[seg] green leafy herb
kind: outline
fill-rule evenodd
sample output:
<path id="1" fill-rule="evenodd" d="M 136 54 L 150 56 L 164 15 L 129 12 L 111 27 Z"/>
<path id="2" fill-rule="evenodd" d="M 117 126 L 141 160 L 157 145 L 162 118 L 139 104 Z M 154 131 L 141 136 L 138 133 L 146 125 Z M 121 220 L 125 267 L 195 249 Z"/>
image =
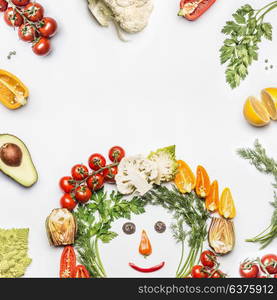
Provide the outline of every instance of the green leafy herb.
<path id="1" fill-rule="evenodd" d="M 265 149 L 261 145 L 257 139 L 254 145 L 254 149 L 247 148 L 245 149 L 239 149 L 238 152 L 239 156 L 247 160 L 260 172 L 274 177 L 275 182 L 272 184 L 275 189 L 274 194 L 274 201 L 270 203 L 273 206 L 274 210 L 270 225 L 262 232 L 258 235 L 251 239 L 246 240 L 250 242 L 260 243 L 262 249 L 269 245 L 277 236 L 277 162 L 272 158 L 268 157 Z"/>
<path id="2" fill-rule="evenodd" d="M 74 213 L 78 226 L 77 238 L 75 246 L 76 246 L 79 256 L 80 261 L 88 270 L 93 277 L 106 277 L 106 273 L 102 264 L 99 252 L 98 241 L 100 240 L 104 243 L 108 243 L 117 236 L 116 232 L 111 231 L 112 224 L 116 219 L 123 218 L 130 219 L 131 214 L 140 214 L 144 212 L 145 202 L 138 198 L 134 198 L 130 201 L 123 199 L 123 195 L 114 191 L 108 196 L 108 194 L 102 190 L 100 190 L 92 195 L 91 201 L 86 204 L 78 206 Z"/>
<path id="3" fill-rule="evenodd" d="M 203 200 L 198 197 L 194 192 L 182 194 L 174 187 L 171 190 L 164 186 L 157 186 L 152 190 L 150 191 L 142 197 L 140 199 L 151 205 L 159 205 L 172 212 L 176 223 L 171 226 L 175 240 L 182 244 L 182 252 L 180 262 L 175 276 L 183 278 L 189 275 L 193 266 L 198 262 L 200 253 L 202 252 L 203 244 L 207 237 L 207 226 L 206 224 L 209 214 L 205 208 Z M 185 242 L 186 240 L 190 248 L 190 251 L 186 259 L 184 256 L 184 252 Z"/>
<path id="4" fill-rule="evenodd" d="M 227 63 L 227 68 L 225 72 L 226 76 L 226 80 L 233 89 L 240 85 L 241 81 L 245 79 L 248 74 L 248 68 L 254 60 L 258 60 L 258 51 L 259 49 L 258 44 L 265 38 L 272 41 L 272 24 L 264 22 L 264 16 L 272 10 L 277 7 L 277 1 L 273 1 L 262 8 L 258 10 L 256 10 L 247 4 L 238 9 L 233 15 L 233 20 L 227 22 L 222 31 L 227 37 L 225 40 L 223 45 L 220 50 L 220 58 L 221 64 Z"/>

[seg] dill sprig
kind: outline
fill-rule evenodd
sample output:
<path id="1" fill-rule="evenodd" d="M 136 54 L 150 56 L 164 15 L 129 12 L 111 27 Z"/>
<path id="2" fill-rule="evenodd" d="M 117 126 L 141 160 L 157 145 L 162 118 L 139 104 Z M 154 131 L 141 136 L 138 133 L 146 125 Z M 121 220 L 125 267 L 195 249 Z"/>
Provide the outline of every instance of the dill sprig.
<path id="1" fill-rule="evenodd" d="M 260 172 L 264 174 L 270 175 L 274 177 L 275 182 L 272 184 L 275 189 L 277 189 L 277 162 L 272 158 L 268 157 L 266 151 L 259 142 L 257 139 L 254 144 L 254 148 L 252 149 L 250 148 L 240 149 L 237 151 L 239 156 L 247 160 Z M 245 240 L 249 242 L 260 243 L 262 249 L 266 247 L 277 237 L 277 191 L 274 191 L 274 201 L 270 203 L 273 207 L 274 211 L 272 216 L 270 225 L 262 232 L 258 235 L 253 238 Z"/>

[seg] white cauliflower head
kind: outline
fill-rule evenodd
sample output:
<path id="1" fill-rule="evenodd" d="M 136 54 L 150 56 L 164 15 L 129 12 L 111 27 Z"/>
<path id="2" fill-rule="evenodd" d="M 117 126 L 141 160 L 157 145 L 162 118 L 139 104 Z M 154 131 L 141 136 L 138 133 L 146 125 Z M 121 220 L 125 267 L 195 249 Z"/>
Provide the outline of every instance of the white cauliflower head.
<path id="1" fill-rule="evenodd" d="M 130 194 L 136 191 L 141 195 L 143 195 L 149 191 L 152 187 L 154 183 L 156 183 L 159 175 L 158 168 L 156 163 L 146 158 L 141 155 L 136 156 L 128 157 L 123 158 L 120 163 L 118 167 L 118 172 L 115 178 L 117 186 L 119 192 L 123 194 Z"/>

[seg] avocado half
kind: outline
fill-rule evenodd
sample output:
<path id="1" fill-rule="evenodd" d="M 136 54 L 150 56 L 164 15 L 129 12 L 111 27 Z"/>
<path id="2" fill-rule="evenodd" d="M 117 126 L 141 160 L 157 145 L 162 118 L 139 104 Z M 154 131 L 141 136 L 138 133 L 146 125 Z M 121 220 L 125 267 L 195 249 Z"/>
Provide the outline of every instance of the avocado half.
<path id="1" fill-rule="evenodd" d="M 38 181 L 38 175 L 30 154 L 26 146 L 20 139 L 15 136 L 8 134 L 0 134 L 0 170 L 5 174 L 14 180 L 18 183 L 25 187 L 30 187 Z"/>

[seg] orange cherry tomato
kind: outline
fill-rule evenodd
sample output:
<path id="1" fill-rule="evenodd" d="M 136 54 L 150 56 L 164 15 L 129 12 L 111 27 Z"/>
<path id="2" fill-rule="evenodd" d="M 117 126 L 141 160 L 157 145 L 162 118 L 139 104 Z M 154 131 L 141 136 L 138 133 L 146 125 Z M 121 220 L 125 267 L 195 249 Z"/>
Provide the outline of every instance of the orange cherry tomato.
<path id="1" fill-rule="evenodd" d="M 148 256 L 151 255 L 152 251 L 152 247 L 149 239 L 144 229 L 142 232 L 141 239 L 139 247 L 139 253 L 144 256 Z"/>
<path id="2" fill-rule="evenodd" d="M 211 185 L 209 194 L 208 195 L 206 198 L 205 203 L 207 210 L 211 211 L 209 212 L 214 212 L 218 209 L 219 201 L 219 192 L 218 183 L 216 179 Z"/>
<path id="3" fill-rule="evenodd" d="M 66 246 L 63 251 L 61 256 L 60 267 L 60 278 L 74 278 L 74 276 L 76 265 L 76 257 L 74 249 L 72 246 Z"/>
<path id="4" fill-rule="evenodd" d="M 210 191 L 210 180 L 208 175 L 207 172 L 204 167 L 200 166 L 198 166 L 197 169 L 196 174 L 197 172 L 196 181 L 196 192 L 199 197 L 204 198 L 208 196 Z"/>
<path id="5" fill-rule="evenodd" d="M 90 278 L 89 272 L 88 271 L 85 266 L 81 265 L 78 265 L 75 269 L 74 278 Z"/>
<path id="6" fill-rule="evenodd" d="M 177 162 L 178 166 L 177 173 L 175 177 L 174 182 L 178 189 L 181 193 L 189 193 L 194 189 L 196 184 L 195 177 L 189 166 L 184 162 L 185 161 L 180 160 L 178 161 Z"/>

